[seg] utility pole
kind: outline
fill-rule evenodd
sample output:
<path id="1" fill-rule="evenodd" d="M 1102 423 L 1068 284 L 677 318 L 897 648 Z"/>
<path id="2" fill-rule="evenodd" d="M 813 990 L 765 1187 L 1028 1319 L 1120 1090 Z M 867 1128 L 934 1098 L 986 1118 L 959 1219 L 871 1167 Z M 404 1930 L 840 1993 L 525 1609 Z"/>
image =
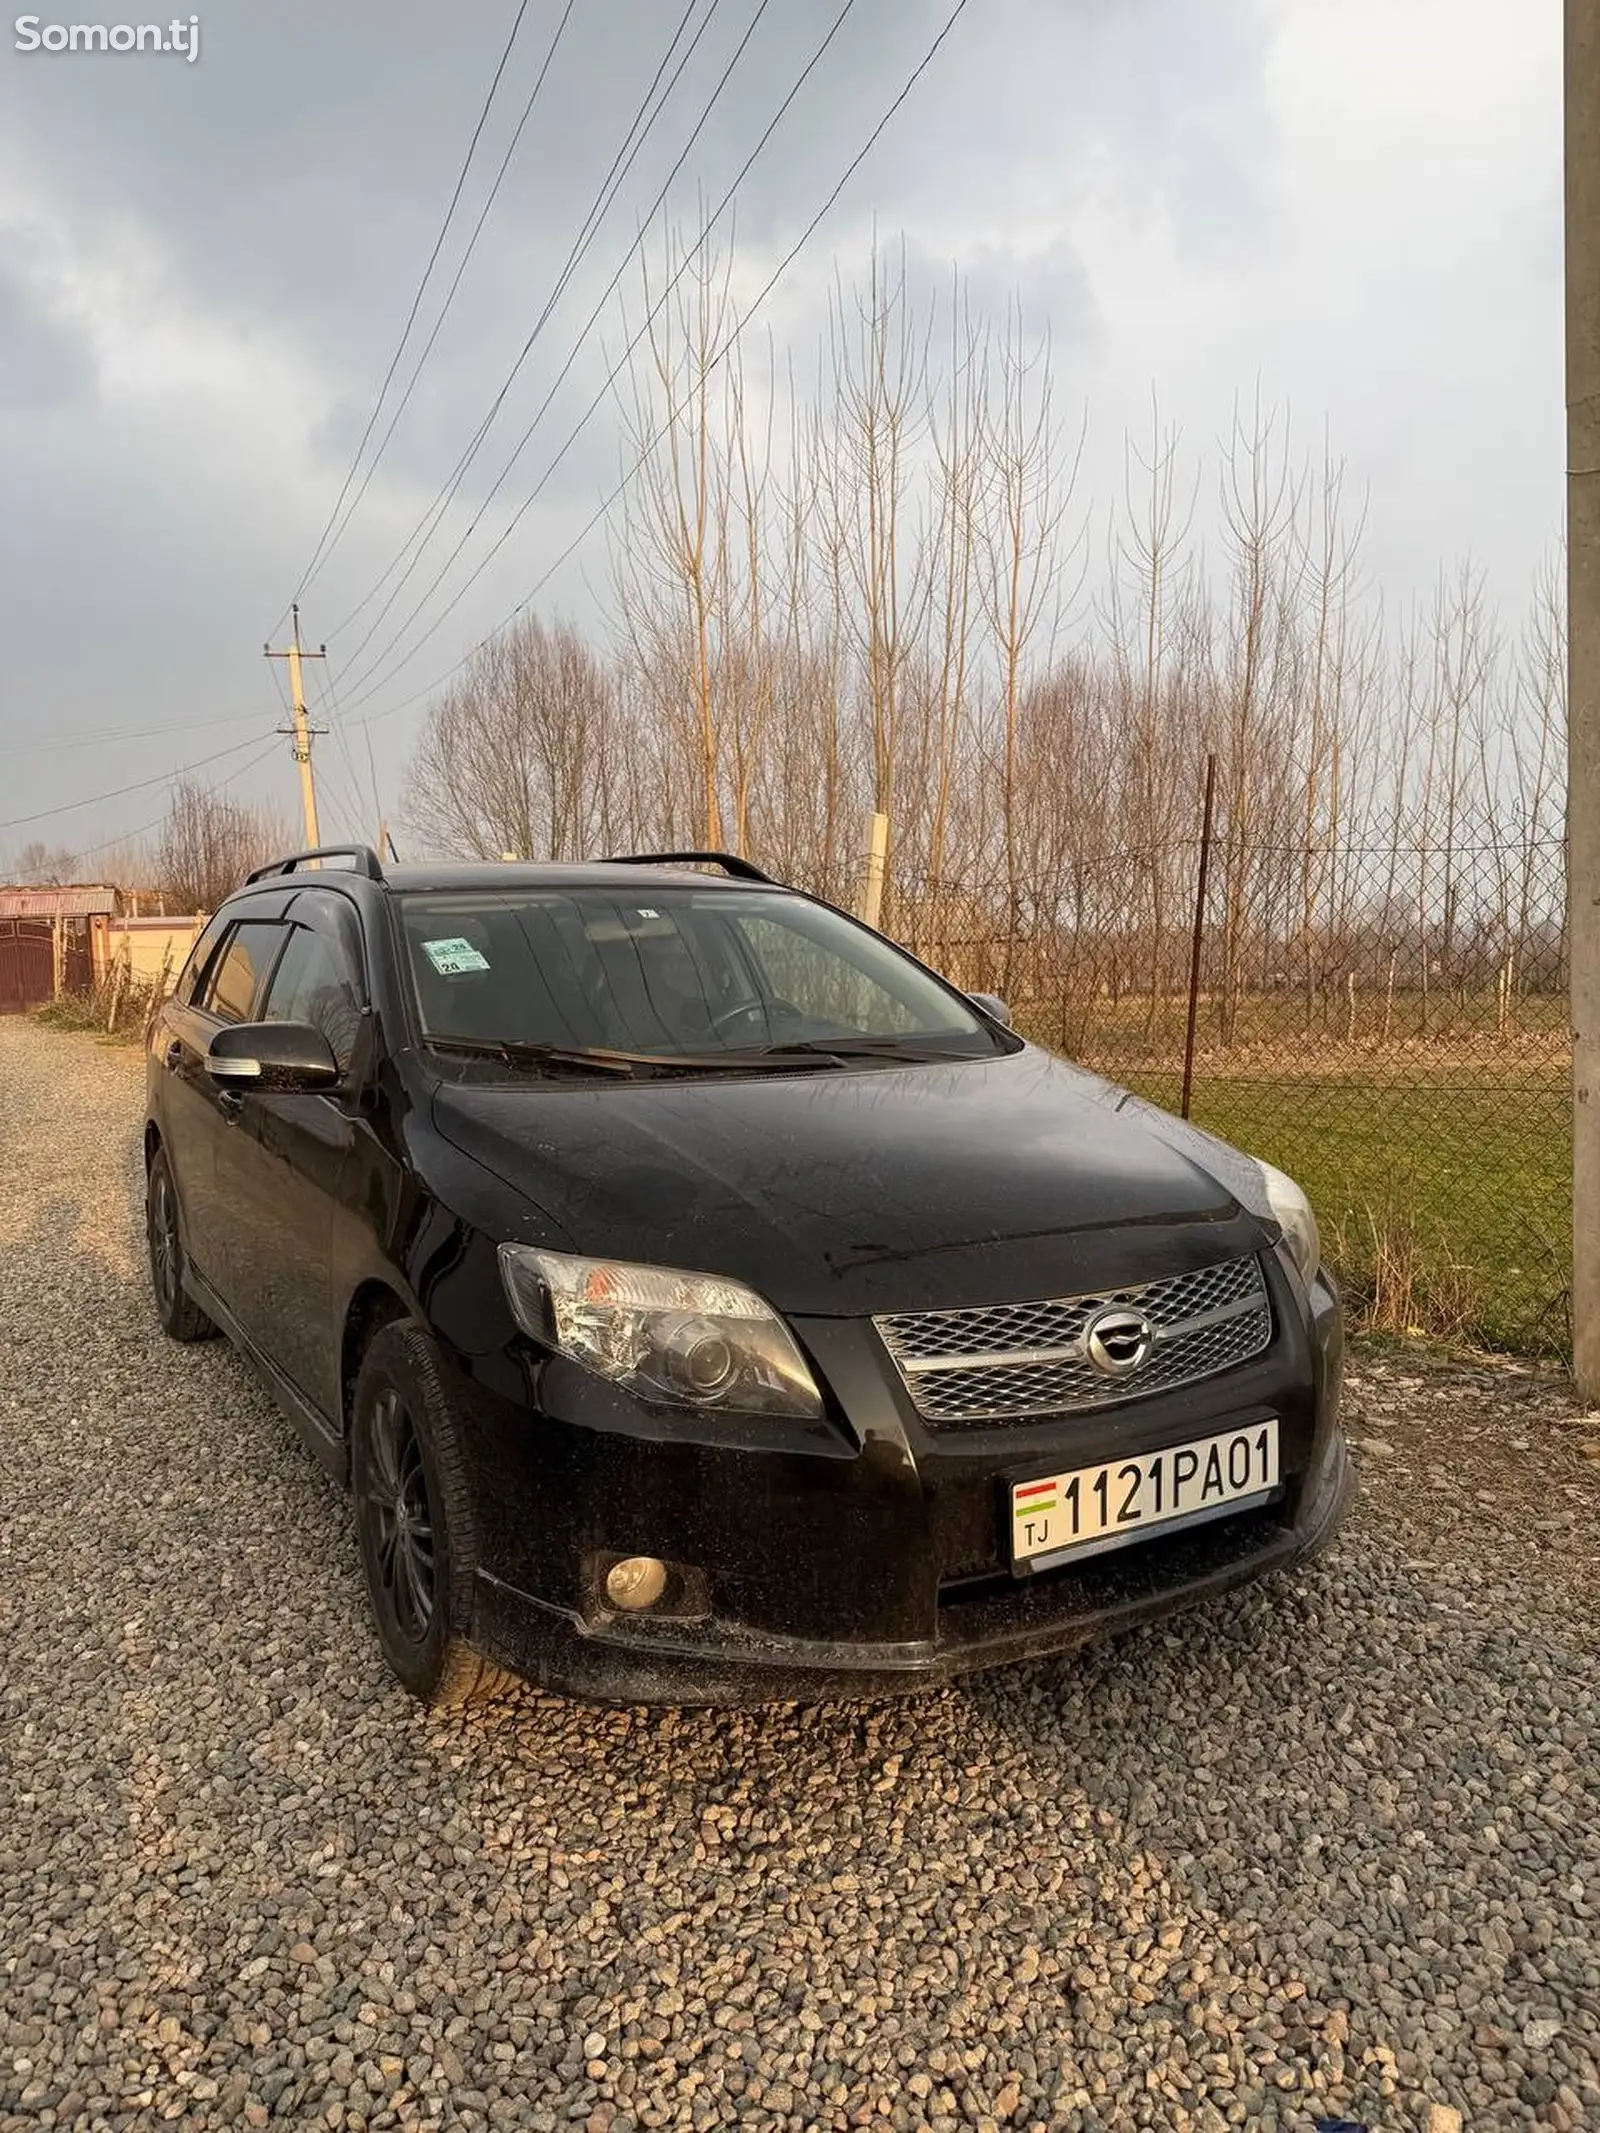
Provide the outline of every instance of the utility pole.
<path id="1" fill-rule="evenodd" d="M 1564 33 L 1568 625 L 1568 949 L 1573 1058 L 1573 1367 L 1581 1397 L 1600 1405 L 1600 0 L 1566 0 Z"/>
<path id="2" fill-rule="evenodd" d="M 308 724 L 302 679 L 302 659 L 326 659 L 325 645 L 315 652 L 302 650 L 299 634 L 298 604 L 292 607 L 293 628 L 291 645 L 281 652 L 264 646 L 265 657 L 285 659 L 288 664 L 293 725 L 287 731 L 292 737 L 294 758 L 299 767 L 305 843 L 308 849 L 315 849 L 320 843 L 315 789 L 311 757 L 312 728 Z"/>

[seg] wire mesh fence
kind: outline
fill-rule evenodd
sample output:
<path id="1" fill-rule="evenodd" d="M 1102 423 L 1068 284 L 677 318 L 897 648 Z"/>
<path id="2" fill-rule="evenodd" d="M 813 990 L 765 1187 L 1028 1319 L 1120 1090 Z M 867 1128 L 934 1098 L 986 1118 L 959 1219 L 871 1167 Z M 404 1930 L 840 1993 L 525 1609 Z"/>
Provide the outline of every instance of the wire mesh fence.
<path id="1" fill-rule="evenodd" d="M 898 883 L 889 929 L 962 987 L 1002 994 L 1023 1033 L 1171 1109 L 1187 1108 L 1194 1121 L 1290 1172 L 1307 1188 L 1358 1324 L 1554 1355 L 1569 1347 L 1571 1065 L 1565 934 L 1565 852 L 1559 838 L 1458 842 L 1411 823 L 1376 841 L 1325 846 L 1208 829 L 1156 849 L 1116 852 L 1040 873 L 995 869 L 980 883 L 923 879 Z"/>

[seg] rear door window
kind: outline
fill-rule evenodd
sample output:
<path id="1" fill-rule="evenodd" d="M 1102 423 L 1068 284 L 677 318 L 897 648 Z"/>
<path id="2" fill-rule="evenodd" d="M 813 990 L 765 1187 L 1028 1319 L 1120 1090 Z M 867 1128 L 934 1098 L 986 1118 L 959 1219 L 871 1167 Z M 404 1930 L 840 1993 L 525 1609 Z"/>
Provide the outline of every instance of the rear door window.
<path id="1" fill-rule="evenodd" d="M 228 924 L 226 917 L 218 916 L 211 919 L 195 941 L 174 989 L 174 996 L 180 1005 L 190 1004 L 205 973 L 207 964 Z"/>
<path id="2" fill-rule="evenodd" d="M 193 1004 L 227 1024 L 248 1021 L 263 980 L 284 940 L 285 928 L 278 923 L 249 921 L 238 924 L 202 983 Z"/>

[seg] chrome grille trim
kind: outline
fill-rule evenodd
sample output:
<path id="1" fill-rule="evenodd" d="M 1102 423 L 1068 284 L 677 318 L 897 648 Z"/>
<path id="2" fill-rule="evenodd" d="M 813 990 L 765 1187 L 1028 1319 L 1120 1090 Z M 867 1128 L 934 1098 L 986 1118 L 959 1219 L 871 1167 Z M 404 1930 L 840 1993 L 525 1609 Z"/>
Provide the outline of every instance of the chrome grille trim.
<path id="1" fill-rule="evenodd" d="M 1266 1349 L 1272 1338 L 1271 1310 L 1260 1263 L 1252 1256 L 1138 1285 L 1076 1296 L 936 1312 L 882 1315 L 873 1321 L 921 1416 L 933 1425 L 960 1426 L 1035 1415 L 1093 1411 L 1211 1376 L 1249 1360 Z M 1155 1337 L 1149 1361 L 1127 1379 L 1108 1378 L 1087 1359 L 1086 1330 L 1096 1312 L 1113 1305 L 1135 1307 L 1149 1319 Z"/>

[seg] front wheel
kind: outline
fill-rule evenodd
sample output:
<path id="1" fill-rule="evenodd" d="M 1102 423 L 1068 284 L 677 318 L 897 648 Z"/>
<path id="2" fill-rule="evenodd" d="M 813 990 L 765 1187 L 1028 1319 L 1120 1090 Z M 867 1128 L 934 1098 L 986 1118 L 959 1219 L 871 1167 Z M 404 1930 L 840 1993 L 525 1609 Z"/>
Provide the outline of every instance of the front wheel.
<path id="1" fill-rule="evenodd" d="M 214 1337 L 219 1329 L 186 1291 L 183 1281 L 185 1261 L 176 1188 L 164 1149 L 157 1149 L 148 1171 L 146 1204 L 147 1236 L 152 1292 L 159 1322 L 170 1338 L 187 1343 Z"/>
<path id="2" fill-rule="evenodd" d="M 352 1423 L 351 1472 L 358 1540 L 373 1618 L 384 1657 L 398 1680 L 418 1699 L 437 1706 L 477 1701 L 498 1691 L 510 1678 L 467 1643 L 477 1551 L 468 1484 L 455 1417 L 430 1341 L 416 1325 L 399 1323 L 381 1329 L 368 1350 L 358 1377 Z"/>

